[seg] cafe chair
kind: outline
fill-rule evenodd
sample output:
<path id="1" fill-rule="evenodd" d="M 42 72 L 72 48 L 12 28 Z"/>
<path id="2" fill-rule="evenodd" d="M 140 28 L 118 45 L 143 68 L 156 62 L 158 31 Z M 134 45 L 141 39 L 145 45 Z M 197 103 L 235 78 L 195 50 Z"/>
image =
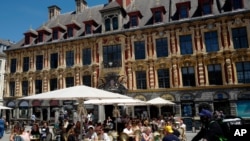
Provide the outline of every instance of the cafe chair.
<path id="1" fill-rule="evenodd" d="M 120 141 L 128 141 L 129 137 L 128 134 L 122 132 L 121 134 L 120 132 L 120 138 L 119 136 Z"/>

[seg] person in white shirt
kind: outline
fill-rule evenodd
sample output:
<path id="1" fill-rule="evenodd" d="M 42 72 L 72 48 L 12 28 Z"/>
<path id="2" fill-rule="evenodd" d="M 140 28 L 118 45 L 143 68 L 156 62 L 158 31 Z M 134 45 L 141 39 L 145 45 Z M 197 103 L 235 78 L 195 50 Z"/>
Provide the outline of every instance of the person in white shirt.
<path id="1" fill-rule="evenodd" d="M 85 136 L 85 138 L 86 138 L 92 141 L 98 141 L 98 138 L 97 134 L 94 130 L 94 126 L 93 125 L 89 125 L 88 127 L 88 131 Z"/>
<path id="2" fill-rule="evenodd" d="M 133 135 L 132 124 L 128 123 L 127 125 L 123 130 L 123 132 L 129 135 L 129 136 L 132 135 Z"/>
<path id="3" fill-rule="evenodd" d="M 98 136 L 98 140 L 105 141 L 111 141 L 110 137 L 108 135 L 104 130 L 105 129 L 101 128 L 99 130 Z"/>

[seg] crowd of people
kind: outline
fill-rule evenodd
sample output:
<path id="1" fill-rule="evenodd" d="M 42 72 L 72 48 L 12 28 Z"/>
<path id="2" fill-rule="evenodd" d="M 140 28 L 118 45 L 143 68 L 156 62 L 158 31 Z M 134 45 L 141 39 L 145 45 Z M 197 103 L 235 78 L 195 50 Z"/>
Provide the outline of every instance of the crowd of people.
<path id="1" fill-rule="evenodd" d="M 54 123 L 53 129 L 50 129 L 49 124 L 46 120 L 41 123 L 35 120 L 34 116 L 32 116 L 32 127 L 28 130 L 21 124 L 15 124 L 11 131 L 10 136 L 10 141 L 31 141 L 31 139 L 37 141 L 52 141 L 52 139 L 63 141 L 78 141 L 81 139 L 95 141 L 101 140 L 104 141 L 113 141 L 115 137 L 119 141 L 182 141 L 187 141 L 186 134 L 186 126 L 182 118 L 174 118 L 173 116 L 165 117 L 161 116 L 157 118 L 148 119 L 148 118 L 143 119 L 133 118 L 127 115 L 123 117 L 116 118 L 112 118 L 108 115 L 107 119 L 102 122 L 96 122 L 93 120 L 92 113 L 89 113 L 83 120 L 83 124 L 79 121 L 74 122 L 74 121 L 69 119 L 69 116 L 65 113 L 61 112 L 61 113 L 58 119 L 59 123 Z M 219 141 L 218 136 L 222 136 L 222 130 L 217 121 L 224 119 L 224 115 L 222 112 L 216 111 L 213 113 L 208 110 L 202 109 L 199 114 L 202 125 L 200 130 L 197 134 L 191 141 L 198 141 L 202 139 L 206 139 L 206 141 Z M 3 137 L 2 127 L 1 125 L 4 120 L 0 118 L 0 137 Z M 114 125 L 119 124 L 116 126 Z"/>

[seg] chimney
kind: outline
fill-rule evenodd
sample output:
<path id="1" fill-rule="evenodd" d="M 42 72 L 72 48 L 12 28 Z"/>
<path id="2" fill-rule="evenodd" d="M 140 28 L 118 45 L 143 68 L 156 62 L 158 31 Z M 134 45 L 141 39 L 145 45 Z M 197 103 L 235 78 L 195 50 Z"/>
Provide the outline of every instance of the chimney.
<path id="1" fill-rule="evenodd" d="M 76 6 L 76 13 L 80 13 L 84 11 L 82 10 L 85 10 L 87 8 L 87 4 L 86 0 L 75 0 Z"/>
<path id="2" fill-rule="evenodd" d="M 60 10 L 61 10 L 58 6 L 54 5 L 48 7 L 49 15 L 49 19 L 51 19 L 57 17 L 59 14 L 60 16 Z"/>
<path id="3" fill-rule="evenodd" d="M 120 4 L 125 10 L 127 6 L 132 3 L 133 0 L 115 0 L 118 4 Z M 109 0 L 109 2 L 114 1 L 114 0 Z"/>

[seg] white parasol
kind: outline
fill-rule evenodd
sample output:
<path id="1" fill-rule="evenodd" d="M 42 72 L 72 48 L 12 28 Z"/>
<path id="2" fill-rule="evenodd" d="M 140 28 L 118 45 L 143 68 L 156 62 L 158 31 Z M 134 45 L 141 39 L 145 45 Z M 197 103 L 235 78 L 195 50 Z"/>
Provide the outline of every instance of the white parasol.
<path id="1" fill-rule="evenodd" d="M 12 108 L 0 105 L 0 109 L 7 110 L 13 109 Z"/>
<path id="2" fill-rule="evenodd" d="M 175 103 L 168 100 L 164 99 L 160 97 L 159 97 L 152 99 L 146 102 L 147 103 L 150 105 L 157 105 L 159 109 L 159 115 L 161 115 L 161 107 L 164 105 L 175 105 Z"/>
<path id="3" fill-rule="evenodd" d="M 82 128 L 82 115 L 87 116 L 86 113 L 86 109 L 84 108 L 83 101 L 91 99 L 112 99 L 117 98 L 130 99 L 132 98 L 121 94 L 120 94 L 107 91 L 82 85 L 81 86 L 77 86 L 71 87 L 66 88 L 53 91 L 45 92 L 43 93 L 30 96 L 28 96 L 20 98 L 18 99 L 23 99 L 32 100 L 36 99 L 43 100 L 54 100 L 52 99 L 61 100 L 77 100 L 79 104 L 78 105 L 78 112 L 81 118 L 81 130 Z"/>

